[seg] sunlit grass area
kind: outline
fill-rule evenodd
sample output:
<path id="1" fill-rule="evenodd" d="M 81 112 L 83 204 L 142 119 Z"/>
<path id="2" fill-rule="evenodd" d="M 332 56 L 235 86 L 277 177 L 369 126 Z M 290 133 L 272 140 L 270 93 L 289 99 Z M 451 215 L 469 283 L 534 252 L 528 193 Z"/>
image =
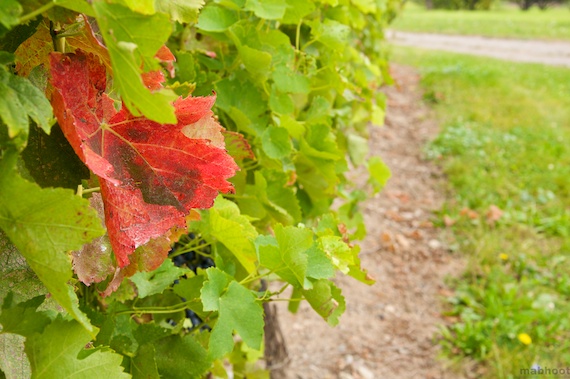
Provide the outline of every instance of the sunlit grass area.
<path id="1" fill-rule="evenodd" d="M 481 362 L 486 368 L 488 378 L 521 378 L 521 369 L 527 369 L 536 364 L 542 367 L 565 367 L 570 361 L 570 219 L 570 83 L 570 70 L 530 64 L 518 64 L 483 58 L 405 48 L 394 48 L 392 61 L 417 67 L 421 72 L 426 101 L 434 107 L 442 127 L 440 135 L 426 149 L 426 154 L 443 166 L 449 181 L 449 198 L 439 217 L 439 223 L 453 232 L 456 252 L 468 255 L 470 262 L 467 272 L 452 284 L 456 292 L 448 300 L 448 316 L 453 322 L 442 331 L 442 342 L 448 354 L 459 359 L 466 356 Z"/>
<path id="2" fill-rule="evenodd" d="M 560 40 L 570 40 L 570 7 L 566 6 L 547 9 L 543 11 L 533 7 L 527 11 L 522 11 L 516 7 L 508 7 L 504 6 L 490 11 L 483 11 L 427 10 L 423 7 L 414 3 L 407 3 L 402 13 L 397 17 L 392 26 L 394 30 L 414 32 L 422 32 L 467 35 L 478 35 L 492 37 L 499 37 L 529 39 Z"/>

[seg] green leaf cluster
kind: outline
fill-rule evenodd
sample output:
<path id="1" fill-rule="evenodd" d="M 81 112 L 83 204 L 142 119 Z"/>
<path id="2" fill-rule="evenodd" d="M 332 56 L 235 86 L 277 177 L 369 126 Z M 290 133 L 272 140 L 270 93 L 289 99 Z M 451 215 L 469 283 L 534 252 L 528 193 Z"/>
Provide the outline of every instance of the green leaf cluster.
<path id="1" fill-rule="evenodd" d="M 385 164 L 367 150 L 368 124 L 382 125 L 385 103 L 379 87 L 390 82 L 382 31 L 393 16 L 399 0 L 144 0 L 57 0 L 33 2 L 9 0 L 0 8 L 0 284 L 0 345 L 16 354 L 13 359 L 0 359 L 0 377 L 60 378 L 65 377 L 201 378 L 209 373 L 224 378 L 228 362 L 245 375 L 265 375 L 257 362 L 263 351 L 264 302 L 288 299 L 291 312 L 304 300 L 329 324 L 336 325 L 346 306 L 341 290 L 331 281 L 338 271 L 370 285 L 373 281 L 360 266 L 359 248 L 349 241 L 363 237 L 366 231 L 357 205 L 369 194 L 381 190 L 390 174 Z M 51 50 L 70 51 L 77 47 L 71 40 L 86 21 L 92 26 L 94 39 L 107 46 L 111 71 L 108 91 L 132 113 L 163 123 L 176 122 L 172 102 L 180 95 L 217 95 L 215 113 L 228 132 L 225 144 L 241 169 L 232 180 L 236 193 L 218 197 L 213 207 L 189 218 L 188 235 L 176 244 L 172 257 L 152 272 L 116 272 L 100 283 L 81 284 L 73 270 L 72 251 L 75 257 L 87 243 L 97 244 L 104 232 L 98 214 L 89 204 L 89 194 L 70 190 L 80 185 L 96 190 L 97 184 L 68 146 L 52 114 L 47 64 Z M 158 92 L 149 90 L 142 79 L 147 72 L 163 69 L 155 55 L 165 43 L 175 55 L 175 73 Z M 174 266 L 174 255 L 191 253 L 206 255 L 216 267 L 191 269 Z M 365 166 L 368 177 L 353 184 L 345 174 L 351 166 Z M 197 325 L 188 312 L 202 320 Z"/>

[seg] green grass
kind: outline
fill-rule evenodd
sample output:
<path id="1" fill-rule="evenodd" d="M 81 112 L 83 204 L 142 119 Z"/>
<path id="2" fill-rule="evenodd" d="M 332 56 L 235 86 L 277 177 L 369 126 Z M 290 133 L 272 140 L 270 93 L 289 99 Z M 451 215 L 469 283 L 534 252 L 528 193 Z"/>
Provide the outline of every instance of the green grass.
<path id="1" fill-rule="evenodd" d="M 542 11 L 536 8 L 526 11 L 522 11 L 517 8 L 504 8 L 488 11 L 463 11 L 441 10 L 428 10 L 413 3 L 407 3 L 403 12 L 397 17 L 392 25 L 393 30 L 413 32 L 422 32 L 467 35 L 478 35 L 492 37 L 498 37 L 528 39 L 561 40 L 570 40 L 570 8 L 564 7 L 549 9 Z"/>
<path id="2" fill-rule="evenodd" d="M 469 266 L 465 274 L 451 283 L 456 294 L 449 299 L 448 315 L 456 318 L 456 322 L 443 329 L 442 342 L 448 354 L 458 357 L 468 356 L 485 364 L 488 378 L 519 378 L 520 370 L 537 363 L 543 367 L 566 367 L 570 362 L 570 98 L 570 70 L 537 65 L 507 63 L 490 59 L 395 47 L 392 61 L 417 66 L 421 72 L 426 101 L 434 107 L 442 126 L 441 134 L 427 147 L 426 154 L 441 164 L 449 180 L 449 198 L 439 216 L 451 218 L 456 223 L 451 227 L 456 243 L 455 248 L 469 256 Z M 487 215 L 493 205 L 505 213 L 494 223 Z M 530 345 L 522 344 L 518 337 L 523 332 L 533 338 Z"/>

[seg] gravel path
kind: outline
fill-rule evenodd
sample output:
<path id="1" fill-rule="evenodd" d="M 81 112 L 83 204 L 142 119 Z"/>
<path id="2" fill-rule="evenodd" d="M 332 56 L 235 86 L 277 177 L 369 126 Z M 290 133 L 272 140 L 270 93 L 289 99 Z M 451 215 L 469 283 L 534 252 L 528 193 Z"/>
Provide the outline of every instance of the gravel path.
<path id="1" fill-rule="evenodd" d="M 511 61 L 537 63 L 559 66 L 570 67 L 570 42 L 558 42 L 493 38 L 474 36 L 445 35 L 426 33 L 413 33 L 390 30 L 387 35 L 388 39 L 395 45 L 418 47 L 426 49 L 442 50 L 467 54 L 485 56 Z"/>
<path id="2" fill-rule="evenodd" d="M 449 379 L 470 378 L 447 368 L 443 362 L 437 359 L 439 348 L 435 338 L 439 325 L 445 323 L 440 299 L 451 294 L 444 282 L 445 277 L 462 273 L 464 263 L 458 255 L 450 253 L 441 230 L 431 224 L 433 212 L 440 208 L 444 199 L 442 174 L 433 163 L 424 159 L 422 151 L 425 144 L 437 134 L 438 126 L 431 112 L 423 102 L 418 73 L 409 67 L 391 65 L 391 73 L 397 84 L 386 89 L 388 108 L 385 127 L 372 127 L 370 138 L 371 152 L 380 155 L 394 174 L 382 192 L 364 203 L 362 209 L 369 234 L 362 244 L 361 257 L 363 265 L 378 282 L 370 288 L 348 277 L 340 276 L 335 281 L 346 297 L 347 309 L 338 326 L 332 329 L 304 302 L 296 316 L 288 313 L 283 302 L 279 303 L 279 318 L 289 352 L 286 379 Z M 357 183 L 365 176 L 355 170 L 350 177 Z"/>

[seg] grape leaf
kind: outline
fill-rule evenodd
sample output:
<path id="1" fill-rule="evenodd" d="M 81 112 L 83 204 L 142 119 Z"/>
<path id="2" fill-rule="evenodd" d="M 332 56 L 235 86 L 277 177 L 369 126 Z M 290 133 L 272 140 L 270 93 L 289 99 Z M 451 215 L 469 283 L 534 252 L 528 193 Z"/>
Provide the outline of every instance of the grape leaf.
<path id="1" fill-rule="evenodd" d="M 17 1 L 13 0 L 5 0 L 0 7 L 0 23 L 8 29 L 15 25 L 19 24 L 19 17 L 22 12 L 22 7 Z"/>
<path id="2" fill-rule="evenodd" d="M 142 346 L 140 346 L 135 357 L 131 361 L 131 372 L 134 379 L 160 379 L 160 377 L 155 359 L 156 353 L 155 347 L 149 343 Z M 178 362 L 174 362 L 173 365 L 177 364 Z M 171 352 L 167 354 L 169 356 Z"/>
<path id="3" fill-rule="evenodd" d="M 16 146 L 22 146 L 26 141 L 29 131 L 29 117 L 33 120 L 47 133 L 49 133 L 52 119 L 52 111 L 49 103 L 41 91 L 31 84 L 29 80 L 11 74 L 4 68 L 0 66 L 0 117 L 8 127 L 8 137 L 15 140 Z"/>
<path id="4" fill-rule="evenodd" d="M 198 18 L 197 28 L 204 31 L 211 32 L 222 32 L 226 30 L 239 19 L 236 13 L 228 9 L 210 3 L 202 9 Z"/>
<path id="5" fill-rule="evenodd" d="M 110 241 L 120 266 L 124 268 L 129 262 L 128 256 L 137 248 L 152 239 L 163 235 L 174 226 L 185 228 L 185 215 L 193 208 L 209 208 L 219 192 L 232 192 L 232 186 L 226 179 L 234 175 L 237 165 L 224 149 L 222 127 L 213 120 L 211 109 L 216 97 L 196 97 L 180 98 L 174 103 L 178 124 L 161 125 L 143 117 L 135 117 L 124 108 L 119 111 L 115 110 L 112 100 L 103 92 L 106 87 L 106 71 L 96 57 L 79 52 L 75 54 L 53 53 L 51 65 L 52 81 L 55 89 L 52 102 L 63 131 L 78 155 L 91 170 L 100 177 L 101 191 L 105 205 L 105 215 Z"/>
<path id="6" fill-rule="evenodd" d="M 93 19 L 86 19 L 83 15 L 79 15 L 73 27 L 65 30 L 65 32 L 71 34 L 66 39 L 66 45 L 71 47 L 75 50 L 79 49 L 84 52 L 88 53 L 92 53 L 97 56 L 109 71 L 113 69 L 108 51 L 104 44 L 100 40 L 101 37 L 97 37 L 92 27 L 98 27 Z M 46 66 L 49 66 L 49 55 L 47 58 Z M 94 26 L 91 23 L 95 24 Z"/>
<path id="7" fill-rule="evenodd" d="M 335 273 L 335 268 L 329 257 L 315 244 L 311 248 L 306 251 L 308 257 L 307 264 L 307 269 L 306 273 L 307 277 L 315 279 L 327 279 L 333 277 Z"/>
<path id="8" fill-rule="evenodd" d="M 115 0 L 115 3 L 124 5 L 136 12 L 144 14 L 155 14 L 155 4 L 154 0 Z"/>
<path id="9" fill-rule="evenodd" d="M 234 329 L 249 347 L 260 350 L 263 333 L 263 308 L 251 291 L 239 284 L 226 274 L 216 268 L 207 269 L 208 279 L 201 290 L 201 296 L 205 311 L 219 311 L 218 320 L 211 333 L 208 354 L 212 359 L 216 359 L 232 351 L 234 344 L 232 336 Z"/>
<path id="10" fill-rule="evenodd" d="M 137 248 L 131 257 L 129 266 L 124 268 L 125 274 L 129 276 L 141 271 L 152 271 L 158 268 L 164 261 L 167 257 L 173 243 L 175 243 L 180 237 L 182 235 L 186 233 L 186 227 L 182 228 L 175 226 L 159 237 L 151 239 L 149 242 Z"/>
<path id="11" fill-rule="evenodd" d="M 137 325 L 133 319 L 128 315 L 122 314 L 110 314 L 105 318 L 101 326 L 95 342 L 95 346 L 108 346 L 119 353 L 131 356 L 136 353 L 139 347 L 139 343 L 135 337 L 134 333 L 137 327 Z"/>
<path id="12" fill-rule="evenodd" d="M 10 293 L 4 300 L 0 315 L 0 323 L 2 326 L 2 333 L 12 333 L 24 336 L 29 336 L 34 333 L 41 333 L 46 326 L 51 322 L 50 318 L 43 312 L 37 312 L 36 310 L 43 302 L 46 296 L 38 296 L 21 303 L 15 303 L 13 293 Z"/>
<path id="13" fill-rule="evenodd" d="M 313 200 L 317 200 L 322 199 L 323 193 L 331 193 L 338 181 L 336 173 L 336 161 L 342 158 L 343 156 L 338 147 L 333 135 L 328 127 L 320 124 L 315 124 L 308 127 L 305 137 L 300 142 L 300 153 L 296 156 L 295 163 L 298 181 Z"/>
<path id="14" fill-rule="evenodd" d="M 338 236 L 323 235 L 318 239 L 319 247 L 326 252 L 337 269 L 346 274 L 350 271 L 348 267 L 355 264 L 355 257 L 350 247 Z"/>
<path id="15" fill-rule="evenodd" d="M 378 157 L 373 157 L 368 160 L 368 169 L 370 176 L 368 182 L 372 185 L 375 192 L 379 192 L 384 187 L 391 176 L 390 168 Z"/>
<path id="16" fill-rule="evenodd" d="M 230 250 L 244 268 L 250 273 L 255 270 L 256 255 L 253 241 L 257 236 L 257 232 L 247 218 L 240 214 L 240 210 L 236 204 L 219 196 L 216 200 L 214 206 L 206 212 L 203 212 L 201 221 L 196 221 L 195 228 L 203 231 L 205 238 L 213 238 L 220 242 L 229 250 Z"/>
<path id="17" fill-rule="evenodd" d="M 170 14 L 172 20 L 182 23 L 196 22 L 198 16 L 198 12 L 204 4 L 204 0 L 157 0 L 155 3 L 157 11 Z"/>
<path id="18" fill-rule="evenodd" d="M 348 152 L 352 162 L 356 166 L 360 165 L 364 163 L 369 150 L 368 140 L 356 134 L 347 134 L 347 142 Z"/>
<path id="19" fill-rule="evenodd" d="M 285 128 L 270 125 L 265 131 L 262 136 L 262 147 L 267 156 L 274 159 L 280 159 L 290 155 L 292 148 L 290 139 L 289 134 Z"/>
<path id="20" fill-rule="evenodd" d="M 211 359 L 207 356 L 207 352 L 196 339 L 193 335 L 187 335 L 183 337 L 177 336 L 172 336 L 161 339 L 153 343 L 156 350 L 156 364 L 159 372 L 162 378 L 178 378 L 199 379 L 210 367 L 212 363 Z"/>
<path id="21" fill-rule="evenodd" d="M 0 351 L 5 353 L 0 354 L 0 378 L 5 379 L 12 379 L 31 378 L 31 369 L 29 360 L 25 353 L 24 349 L 25 337 L 17 334 L 5 333 L 0 333 Z"/>
<path id="22" fill-rule="evenodd" d="M 309 229 L 290 226 L 284 227 L 278 223 L 274 228 L 275 238 L 268 236 L 259 236 L 256 241 L 260 263 L 271 270 L 275 271 L 276 274 L 286 281 L 296 286 L 305 287 L 308 258 L 306 252 L 313 244 L 313 232 Z"/>
<path id="23" fill-rule="evenodd" d="M 139 272 L 132 276 L 130 280 L 137 286 L 138 292 L 138 297 L 141 298 L 156 294 L 161 293 L 173 283 L 177 279 L 189 271 L 176 267 L 171 260 L 165 260 L 161 266 L 152 272 Z"/>
<path id="24" fill-rule="evenodd" d="M 277 90 L 283 93 L 294 93 L 305 94 L 309 93 L 310 89 L 310 85 L 309 81 L 306 77 L 301 74 L 294 72 L 286 67 L 280 66 L 272 73 L 272 78 L 274 81 L 274 85 Z"/>
<path id="25" fill-rule="evenodd" d="M 373 0 L 352 0 L 352 3 L 364 13 L 375 13 L 377 9 L 377 3 Z"/>
<path id="26" fill-rule="evenodd" d="M 57 319 L 45 328 L 42 334 L 36 334 L 28 338 L 25 344 L 27 353 L 32 367 L 33 378 L 46 379 L 66 378 L 89 379 L 96 377 L 124 379 L 131 378 L 128 374 L 124 373 L 121 364 L 123 357 L 113 352 L 103 349 L 84 350 L 84 346 L 91 340 L 91 336 L 81 325 L 74 321 L 65 321 L 61 319 Z M 86 355 L 82 360 L 77 356 Z"/>
<path id="27" fill-rule="evenodd" d="M 27 300 L 35 296 L 48 293 L 44 286 L 26 262 L 24 258 L 16 248 L 9 240 L 2 230 L 0 232 L 0 302 L 9 292 L 13 293 L 15 298 L 18 302 Z"/>
<path id="28" fill-rule="evenodd" d="M 352 248 L 354 259 L 354 264 L 349 265 L 349 271 L 348 275 L 363 283 L 370 285 L 374 284 L 375 280 L 366 270 L 362 269 L 361 264 L 360 258 L 357 256 L 360 251 L 360 245 L 356 245 Z"/>
<path id="29" fill-rule="evenodd" d="M 338 53 L 344 51 L 344 50 L 348 43 L 348 39 L 351 30 L 350 27 L 332 19 L 326 19 L 322 22 L 311 22 L 311 31 L 314 37 L 330 49 Z"/>
<path id="30" fill-rule="evenodd" d="M 269 98 L 269 106 L 271 110 L 275 113 L 280 114 L 289 114 L 294 112 L 295 106 L 292 100 L 288 94 L 279 92 L 273 85 L 271 91 Z"/>
<path id="31" fill-rule="evenodd" d="M 376 104 L 372 104 L 372 112 L 370 121 L 371 121 L 373 125 L 380 126 L 384 125 L 385 119 L 385 110 Z"/>
<path id="32" fill-rule="evenodd" d="M 188 278 L 181 278 L 178 283 L 173 288 L 174 293 L 184 298 L 188 301 L 188 308 L 198 315 L 200 318 L 205 319 L 209 314 L 205 311 L 204 311 L 202 303 L 200 300 L 203 283 L 205 279 L 205 275 L 198 275 Z"/>
<path id="33" fill-rule="evenodd" d="M 285 225 L 293 224 L 301 220 L 301 210 L 293 189 L 291 185 L 287 183 L 288 177 L 285 173 L 274 170 L 264 170 L 255 172 L 254 176 L 255 180 L 255 185 L 246 185 L 245 195 L 243 199 L 238 199 L 238 204 L 244 213 L 257 218 L 264 218 L 268 215 L 279 222 Z"/>
<path id="34" fill-rule="evenodd" d="M 254 86 L 246 84 L 249 82 L 240 80 L 238 74 L 236 79 L 225 78 L 216 83 L 216 91 L 218 94 L 218 99 L 216 106 L 227 113 L 234 121 L 240 131 L 255 135 L 261 135 L 269 123 L 264 115 L 268 109 L 266 101 L 263 98 L 263 91 Z"/>
<path id="35" fill-rule="evenodd" d="M 301 291 L 313 309 L 332 326 L 337 325 L 340 317 L 346 308 L 345 300 L 341 293 L 340 289 L 335 286 L 331 281 L 322 279 L 314 283 L 312 289 Z"/>
<path id="36" fill-rule="evenodd" d="M 246 138 L 241 133 L 224 130 L 223 129 L 222 133 L 224 137 L 226 148 L 228 152 L 236 162 L 241 161 L 247 158 L 250 159 L 255 159 L 254 154 L 250 145 Z"/>
<path id="37" fill-rule="evenodd" d="M 23 179 L 16 173 L 15 166 L 17 154 L 11 150 L 4 153 L 0 165 L 0 226 L 18 249 L 58 303 L 90 332 L 95 334 L 95 329 L 84 314 L 78 309 L 77 298 L 72 288 L 68 283 L 72 278 L 71 263 L 67 251 L 79 249 L 82 245 L 103 234 L 99 219 L 87 201 L 75 195 L 71 190 L 52 188 L 42 189 L 38 186 Z"/>
<path id="38" fill-rule="evenodd" d="M 246 45 L 240 45 L 238 49 L 240 56 L 247 70 L 256 80 L 261 82 L 265 81 L 270 72 L 272 56 L 269 53 L 252 48 Z"/>
<path id="39" fill-rule="evenodd" d="M 52 0 L 57 6 L 69 9 L 78 13 L 81 13 L 91 17 L 95 17 L 93 10 L 91 6 L 91 1 L 87 0 Z"/>
<path id="40" fill-rule="evenodd" d="M 165 43 L 171 32 L 171 25 L 168 16 L 162 13 L 147 15 L 137 13 L 124 6 L 99 1 L 92 4 L 97 16 L 97 20 L 110 55 L 114 73 L 114 84 L 119 90 L 123 101 L 127 108 L 136 116 L 143 115 L 152 120 L 163 123 L 173 123 L 177 121 L 171 103 L 176 97 L 174 92 L 163 89 L 159 91 L 151 92 L 144 85 L 141 76 L 142 71 L 141 67 L 143 64 L 146 70 L 152 70 L 157 68 L 157 62 L 154 57 L 160 47 Z M 147 32 L 152 29 L 152 33 Z"/>
<path id="41" fill-rule="evenodd" d="M 48 22 L 44 21 L 38 25 L 35 33 L 27 39 L 21 43 L 15 51 L 16 59 L 16 64 L 15 71 L 21 76 L 28 76 L 33 68 L 41 64 L 48 64 L 49 62 L 48 54 L 53 51 L 53 43 L 51 39 L 50 31 Z"/>
<path id="42" fill-rule="evenodd" d="M 315 6 L 313 2 L 309 2 L 305 0 L 286 0 L 287 4 L 287 8 L 282 20 L 282 23 L 287 24 L 297 24 L 305 17 L 311 13 L 315 10 Z"/>
<path id="43" fill-rule="evenodd" d="M 263 19 L 273 20 L 277 20 L 282 18 L 285 13 L 287 7 L 287 3 L 283 0 L 247 0 L 245 5 L 245 9 L 248 10 L 253 11 L 256 16 Z"/>

